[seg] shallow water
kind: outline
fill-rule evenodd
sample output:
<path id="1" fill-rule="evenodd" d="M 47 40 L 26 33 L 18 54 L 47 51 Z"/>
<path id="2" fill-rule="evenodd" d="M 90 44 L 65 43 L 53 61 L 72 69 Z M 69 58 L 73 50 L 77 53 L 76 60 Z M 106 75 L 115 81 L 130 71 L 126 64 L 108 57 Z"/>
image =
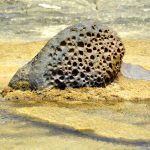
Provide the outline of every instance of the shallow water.
<path id="1" fill-rule="evenodd" d="M 14 41 L 18 40 L 25 41 L 23 40 L 29 41 L 33 41 L 37 40 L 48 39 L 53 36 L 59 31 L 63 29 L 67 26 L 75 23 L 80 21 L 89 20 L 100 20 L 104 24 L 114 29 L 122 38 L 143 39 L 150 39 L 150 33 L 149 29 L 150 23 L 150 0 L 113 0 L 115 1 L 108 0 L 107 2 L 104 0 L 95 0 L 97 1 L 89 0 L 72 0 L 68 1 L 66 0 L 60 1 L 50 0 L 40 0 L 36 1 L 32 0 L 17 0 L 13 1 L 7 0 L 2 0 L 0 3 L 0 22 L 1 20 L 0 29 L 0 40 L 4 41 Z"/>
<path id="2" fill-rule="evenodd" d="M 63 149 L 61 150 L 72 149 L 87 150 L 89 149 L 96 150 L 101 148 L 106 149 L 150 149 L 150 144 L 149 137 L 147 140 L 141 139 L 135 140 L 131 140 L 129 135 L 129 139 L 119 138 L 115 138 L 110 133 L 110 137 L 106 137 L 101 135 L 98 135 L 91 130 L 86 130 L 86 126 L 84 131 L 80 131 L 73 128 L 69 128 L 66 126 L 62 126 L 58 124 L 51 123 L 40 119 L 31 117 L 24 115 L 14 113 L 14 109 L 19 108 L 25 108 L 26 104 L 22 105 L 18 105 L 14 103 L 1 101 L 0 104 L 0 144 L 3 149 L 16 149 L 14 150 L 23 149 L 39 149 Z M 90 117 L 97 117 L 95 116 L 106 118 L 111 121 L 112 120 L 119 123 L 124 123 L 133 125 L 136 127 L 141 127 L 149 132 L 150 128 L 149 124 L 150 120 L 150 115 L 149 108 L 146 104 L 142 104 L 134 105 L 129 103 L 124 105 L 128 105 L 132 111 L 130 111 L 124 108 L 120 113 L 120 111 L 116 111 L 112 109 L 101 108 L 97 109 L 92 109 L 88 110 L 84 109 L 79 111 L 79 116 L 81 112 L 86 114 Z M 142 115 L 137 109 L 141 109 L 145 110 Z M 45 106 L 51 109 L 50 104 Z M 41 109 L 41 104 L 40 106 L 39 112 Z M 32 109 L 32 106 L 28 107 Z M 127 135 L 130 133 L 124 133 Z M 44 110 L 44 105 L 43 108 Z M 43 115 L 44 117 L 44 112 Z"/>

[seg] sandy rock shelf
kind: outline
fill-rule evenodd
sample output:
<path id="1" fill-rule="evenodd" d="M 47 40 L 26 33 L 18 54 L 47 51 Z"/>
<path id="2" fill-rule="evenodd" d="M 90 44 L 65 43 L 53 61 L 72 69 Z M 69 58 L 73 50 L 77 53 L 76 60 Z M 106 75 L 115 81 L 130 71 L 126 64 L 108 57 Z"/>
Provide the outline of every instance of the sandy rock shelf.
<path id="1" fill-rule="evenodd" d="M 14 90 L 10 88 L 6 88 L 2 91 L 2 95 L 4 96 L 6 100 L 17 101 L 34 102 L 32 101 L 39 102 L 56 102 L 60 104 L 66 103 L 71 104 L 76 104 L 80 105 L 81 104 L 92 105 L 92 104 L 97 106 L 103 104 L 115 104 L 119 102 L 129 101 L 138 103 L 137 102 L 141 103 L 143 102 L 150 103 L 150 82 L 145 81 L 135 80 L 128 79 L 122 76 L 118 76 L 120 77 L 113 83 L 105 88 L 85 88 L 75 89 L 69 88 L 64 90 L 54 89 L 47 89 L 40 91 L 26 91 Z"/>
<path id="2" fill-rule="evenodd" d="M 38 124 L 45 124 L 44 127 L 40 126 L 41 133 L 42 135 L 46 125 L 49 134 L 49 128 L 54 127 L 56 131 L 60 130 L 67 134 L 63 137 L 57 135 L 53 136 L 45 137 L 43 141 L 45 149 L 49 149 L 49 145 L 46 143 L 53 143 L 50 149 L 57 149 L 58 143 L 62 143 L 58 146 L 66 147 L 67 143 L 74 142 L 70 145 L 70 149 L 74 148 L 83 149 L 95 149 L 103 147 L 105 149 L 137 149 L 138 146 L 142 149 L 149 147 L 150 139 L 150 82 L 146 81 L 128 79 L 120 75 L 113 83 L 104 88 L 88 88 L 90 87 L 76 89 L 68 88 L 64 90 L 54 89 L 45 89 L 41 91 L 26 91 L 14 90 L 8 87 L 7 84 L 17 70 L 24 64 L 33 58 L 40 49 L 45 45 L 46 41 L 42 42 L 18 43 L 9 44 L 4 42 L 0 44 L 1 51 L 0 52 L 1 57 L 0 62 L 0 106 L 4 109 L 6 106 L 6 111 L 10 112 L 22 118 L 27 118 L 25 119 L 34 121 Z M 124 62 L 140 65 L 149 70 L 150 70 L 150 66 L 149 62 L 150 58 L 150 42 L 147 40 L 143 41 L 135 40 L 124 40 L 126 51 Z M 36 145 L 37 147 L 37 139 L 40 141 L 39 134 L 36 140 L 34 137 L 28 139 L 28 135 L 32 135 L 34 130 L 32 126 L 31 131 L 26 131 L 27 129 L 23 127 L 14 131 L 14 125 L 12 122 L 13 128 L 2 125 L 0 133 L 13 132 L 13 136 L 17 131 L 17 136 L 21 131 L 27 134 L 27 139 L 17 138 L 17 140 L 22 142 L 26 141 L 26 147 Z M 7 145 L 13 145 L 16 141 L 12 139 L 3 138 L 0 143 L 4 147 L 10 147 Z M 29 144 L 31 140 L 32 138 L 32 144 Z M 79 146 L 75 141 L 78 141 Z M 43 149 L 43 143 L 42 148 Z"/>
<path id="3" fill-rule="evenodd" d="M 32 117 L 38 118 L 48 122 L 51 124 L 53 124 L 68 128 L 71 128 L 78 131 L 83 132 L 89 132 L 94 134 L 98 136 L 104 137 L 115 138 L 115 139 L 120 138 L 124 139 L 124 141 L 141 140 L 150 140 L 150 132 L 147 132 L 144 128 L 138 127 L 134 125 L 118 122 L 99 116 L 89 115 L 80 111 L 57 107 L 34 107 L 30 108 L 18 108 L 17 111 L 20 114 L 24 114 L 29 116 Z"/>
<path id="4" fill-rule="evenodd" d="M 5 42 L 1 42 L 0 45 L 1 50 L 0 53 L 1 57 L 0 62 L 0 90 L 4 89 L 2 93 L 6 100 L 19 101 L 23 103 L 38 103 L 36 102 L 42 103 L 53 102 L 62 105 L 87 105 L 91 108 L 91 105 L 96 106 L 101 106 L 104 104 L 111 104 L 113 105 L 119 102 L 129 101 L 132 102 L 145 103 L 149 104 L 150 100 L 150 82 L 146 81 L 139 80 L 135 80 L 124 78 L 123 76 L 119 75 L 118 79 L 115 80 L 115 82 L 105 88 L 87 88 L 73 89 L 69 88 L 64 90 L 54 89 L 46 89 L 42 91 L 24 91 L 24 92 L 17 90 L 16 91 L 9 88 L 5 88 L 15 72 L 24 64 L 33 58 L 45 44 L 46 41 L 41 42 L 19 43 L 19 42 L 9 44 Z M 126 52 L 125 56 L 123 61 L 129 63 L 136 64 L 140 65 L 149 70 L 150 70 L 149 59 L 150 61 L 150 44 L 149 40 L 131 40 L 123 39 L 123 43 L 125 44 Z M 7 50 L 7 54 L 5 53 Z"/>

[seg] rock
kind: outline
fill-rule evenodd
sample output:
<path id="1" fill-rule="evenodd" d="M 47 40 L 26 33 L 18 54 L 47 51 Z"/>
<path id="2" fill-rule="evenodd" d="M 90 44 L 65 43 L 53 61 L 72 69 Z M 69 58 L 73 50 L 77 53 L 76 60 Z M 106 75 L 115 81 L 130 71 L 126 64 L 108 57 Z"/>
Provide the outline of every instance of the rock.
<path id="1" fill-rule="evenodd" d="M 121 73 L 126 77 L 138 80 L 145 80 L 150 81 L 150 71 L 145 69 L 142 67 L 141 66 L 127 63 L 122 63 L 121 69 Z"/>
<path id="2" fill-rule="evenodd" d="M 98 87 L 104 87 L 111 82 L 116 78 L 117 74 L 120 70 L 121 64 L 125 49 L 121 41 L 118 37 L 115 32 L 111 31 L 108 27 L 103 26 L 99 21 L 90 21 L 76 24 L 67 28 L 59 33 L 54 37 L 48 41 L 48 42 L 42 50 L 26 65 L 17 72 L 12 79 L 8 85 L 12 87 L 18 89 L 22 84 L 18 83 L 25 81 L 29 83 L 31 89 L 41 89 L 46 88 L 57 87 L 63 89 L 66 87 L 83 87 L 87 86 Z M 19 85 L 18 87 L 15 85 Z"/>

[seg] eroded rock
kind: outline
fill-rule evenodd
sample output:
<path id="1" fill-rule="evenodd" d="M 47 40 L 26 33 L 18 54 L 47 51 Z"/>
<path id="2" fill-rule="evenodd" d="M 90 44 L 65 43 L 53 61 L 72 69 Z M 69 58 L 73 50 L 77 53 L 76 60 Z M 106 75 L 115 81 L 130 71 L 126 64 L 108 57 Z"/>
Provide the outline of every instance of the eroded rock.
<path id="1" fill-rule="evenodd" d="M 27 64 L 18 71 L 10 81 L 9 86 L 16 88 L 17 83 L 24 81 L 29 83 L 31 89 L 41 89 L 46 88 L 57 87 L 63 89 L 66 87 L 86 87 L 84 86 L 93 87 L 104 87 L 115 79 L 120 69 L 125 49 L 120 39 L 117 34 L 107 27 L 103 26 L 99 21 L 93 21 L 87 22 L 79 23 L 73 26 L 71 26 L 60 32 L 48 42 L 42 50 Z"/>

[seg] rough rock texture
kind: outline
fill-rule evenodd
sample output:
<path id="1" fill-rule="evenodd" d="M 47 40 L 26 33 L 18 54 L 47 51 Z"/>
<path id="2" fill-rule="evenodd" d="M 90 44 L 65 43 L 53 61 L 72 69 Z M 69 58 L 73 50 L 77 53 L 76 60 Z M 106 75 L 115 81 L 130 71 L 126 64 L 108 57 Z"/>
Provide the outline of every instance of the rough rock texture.
<path id="1" fill-rule="evenodd" d="M 108 27 L 102 26 L 100 22 L 83 22 L 67 28 L 59 33 L 47 43 L 43 49 L 26 65 L 17 72 L 12 79 L 8 85 L 14 88 L 19 88 L 21 82 L 25 82 L 32 89 L 40 89 L 48 87 L 58 87 L 62 89 L 66 87 L 80 87 L 89 86 L 104 87 L 111 82 L 116 78 L 117 74 L 120 70 L 122 59 L 125 50 L 121 40 L 117 37 L 116 33 L 112 32 Z"/>

